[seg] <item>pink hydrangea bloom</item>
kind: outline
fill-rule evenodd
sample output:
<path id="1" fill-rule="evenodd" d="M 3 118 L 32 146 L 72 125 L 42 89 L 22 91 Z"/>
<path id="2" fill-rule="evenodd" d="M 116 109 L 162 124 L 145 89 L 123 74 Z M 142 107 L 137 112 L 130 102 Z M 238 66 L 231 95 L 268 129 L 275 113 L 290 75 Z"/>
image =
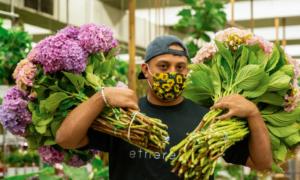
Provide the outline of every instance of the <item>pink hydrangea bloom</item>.
<path id="1" fill-rule="evenodd" d="M 99 151 L 95 150 L 90 150 L 90 152 L 92 156 L 87 162 L 83 162 L 79 157 L 77 154 L 74 154 L 71 158 L 68 165 L 74 167 L 79 167 L 84 166 L 89 163 L 94 159 L 95 155 L 99 154 Z"/>
<path id="2" fill-rule="evenodd" d="M 274 45 L 274 43 L 268 41 L 263 38 L 264 37 L 258 36 L 252 36 L 251 38 L 246 41 L 246 44 L 250 46 L 251 47 L 252 45 L 259 44 L 260 48 L 262 48 L 267 55 L 268 55 L 269 57 L 272 52 Z"/>
<path id="3" fill-rule="evenodd" d="M 24 59 L 19 62 L 15 70 L 13 76 L 15 80 L 16 78 L 16 83 L 20 90 L 22 90 L 26 95 L 27 93 L 27 87 L 29 86 L 33 86 L 34 80 L 34 72 L 36 72 L 38 71 L 35 65 L 27 59 Z"/>
<path id="4" fill-rule="evenodd" d="M 212 59 L 215 54 L 217 50 L 217 48 L 215 44 L 213 43 L 208 43 L 198 51 L 196 56 L 195 57 L 191 59 L 192 63 L 202 63 L 206 60 L 208 59 Z"/>

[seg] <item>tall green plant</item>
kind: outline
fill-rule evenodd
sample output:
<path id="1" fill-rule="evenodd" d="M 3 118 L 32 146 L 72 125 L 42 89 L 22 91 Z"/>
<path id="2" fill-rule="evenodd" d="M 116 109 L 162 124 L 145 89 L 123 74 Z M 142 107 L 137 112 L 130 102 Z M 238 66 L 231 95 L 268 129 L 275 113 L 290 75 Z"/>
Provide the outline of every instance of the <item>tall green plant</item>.
<path id="1" fill-rule="evenodd" d="M 181 0 L 186 3 L 187 3 L 187 7 L 180 11 L 178 15 L 182 17 L 177 24 L 175 24 L 173 28 L 176 30 L 181 31 L 187 32 L 186 36 L 193 39 L 186 44 L 188 49 L 190 57 L 194 57 L 200 48 L 198 45 L 198 40 L 202 40 L 206 42 L 210 42 L 211 40 L 207 33 L 210 32 L 216 33 L 216 32 L 224 27 L 226 20 L 226 15 L 223 10 L 224 4 L 221 2 L 216 2 L 212 0 Z"/>
<path id="2" fill-rule="evenodd" d="M 28 35 L 28 33 L 23 31 L 20 27 L 12 27 L 14 28 L 8 30 L 2 27 L 3 23 L 3 19 L 0 19 L 0 85 L 5 84 L 15 84 L 12 75 L 15 68 L 19 61 L 27 57 L 27 53 L 31 50 L 31 44 L 32 36 Z"/>

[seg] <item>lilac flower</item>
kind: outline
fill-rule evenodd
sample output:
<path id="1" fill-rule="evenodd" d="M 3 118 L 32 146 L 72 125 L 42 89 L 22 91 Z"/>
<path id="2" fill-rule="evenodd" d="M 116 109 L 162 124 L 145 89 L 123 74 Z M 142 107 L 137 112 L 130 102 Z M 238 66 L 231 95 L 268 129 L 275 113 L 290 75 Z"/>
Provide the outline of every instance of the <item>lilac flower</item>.
<path id="1" fill-rule="evenodd" d="M 28 102 L 26 98 L 27 98 L 23 93 L 21 90 L 19 90 L 17 86 L 15 86 L 6 91 L 6 92 L 4 96 L 2 105 L 0 105 L 0 120 L 4 128 L 10 132 L 15 135 L 19 135 L 25 137 L 26 137 L 25 129 L 27 124 L 32 123 L 32 117 L 30 113 L 28 112 L 27 108 Z"/>
<path id="2" fill-rule="evenodd" d="M 42 146 L 38 148 L 38 153 L 41 157 L 43 161 L 44 162 L 53 164 L 56 163 L 63 163 L 64 161 L 64 157 L 66 153 L 65 151 L 60 152 L 57 150 L 52 146 Z"/>
<path id="3" fill-rule="evenodd" d="M 80 47 L 76 40 L 68 38 L 66 34 L 60 33 L 55 36 L 51 36 L 47 38 L 43 41 L 43 46 L 39 47 L 39 50 L 35 59 L 38 63 L 42 64 L 45 73 L 49 72 L 50 73 L 54 73 L 60 70 L 64 69 L 68 71 L 76 74 L 80 74 L 86 68 L 86 64 L 88 60 L 88 53 L 84 48 Z"/>
<path id="4" fill-rule="evenodd" d="M 93 53 L 98 53 L 102 52 L 109 51 L 116 46 L 117 43 L 113 36 L 113 33 L 110 28 L 104 25 L 98 25 L 91 23 L 90 24 L 86 24 L 81 27 L 78 37 L 81 46 L 85 48 L 88 52 Z"/>
<path id="5" fill-rule="evenodd" d="M 59 30 L 57 34 L 64 34 L 68 37 L 73 39 L 78 40 L 78 35 L 80 30 L 79 29 L 74 27 L 71 25 L 68 26 L 63 29 L 60 30 L 60 32 Z"/>
<path id="6" fill-rule="evenodd" d="M 121 87 L 128 88 L 128 86 L 123 83 L 124 82 L 118 81 L 118 84 L 117 82 L 116 87 Z"/>
<path id="7" fill-rule="evenodd" d="M 86 163 L 81 160 L 77 154 L 74 154 L 71 158 L 68 165 L 74 167 L 80 167 L 85 165 L 91 162 L 94 158 L 96 154 L 99 154 L 99 151 L 95 150 L 90 150 L 90 152 L 92 156 Z"/>

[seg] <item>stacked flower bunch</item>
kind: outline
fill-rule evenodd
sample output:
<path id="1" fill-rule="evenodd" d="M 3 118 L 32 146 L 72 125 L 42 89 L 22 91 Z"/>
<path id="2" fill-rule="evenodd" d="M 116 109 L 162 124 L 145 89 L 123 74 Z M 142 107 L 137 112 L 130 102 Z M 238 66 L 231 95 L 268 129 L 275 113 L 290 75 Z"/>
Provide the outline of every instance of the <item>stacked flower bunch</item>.
<path id="1" fill-rule="evenodd" d="M 65 163 L 71 166 L 81 167 L 92 160 L 97 151 L 93 150 L 81 151 L 74 149 L 63 149 L 56 143 L 55 139 L 56 133 L 66 116 L 81 103 L 86 101 L 103 87 L 116 86 L 113 69 L 114 63 L 114 55 L 118 53 L 119 49 L 118 43 L 114 37 L 111 29 L 103 25 L 87 24 L 79 28 L 69 26 L 61 30 L 54 36 L 50 36 L 39 42 L 35 48 L 29 53 L 27 59 L 22 60 L 18 65 L 13 75 L 16 80 L 16 85 L 7 91 L 4 98 L 3 103 L 0 107 L 0 119 L 5 129 L 9 131 L 13 134 L 22 136 L 26 138 L 29 148 L 33 149 L 37 148 L 44 162 L 51 163 Z M 133 110 L 110 107 L 105 107 L 99 116 L 94 122 L 92 128 L 114 136 L 122 138 L 132 144 L 142 148 L 155 155 L 154 151 L 161 151 L 165 146 L 165 141 L 162 135 L 167 135 L 166 131 L 161 128 L 168 128 L 159 120 L 148 117 Z"/>
<path id="2" fill-rule="evenodd" d="M 298 121 L 300 113 L 300 106 L 297 104 L 300 99 L 300 94 L 297 79 L 299 76 L 299 65 L 297 61 L 287 54 L 286 55 L 278 44 L 274 44 L 265 40 L 261 37 L 255 36 L 249 32 L 235 28 L 230 28 L 216 33 L 215 44 L 210 43 L 200 49 L 195 58 L 192 59 L 193 63 L 190 67 L 191 71 L 187 81 L 187 86 L 184 96 L 203 106 L 210 107 L 223 97 L 232 94 L 238 94 L 248 99 L 257 105 L 268 128 L 271 139 L 273 158 L 273 165 L 271 169 L 263 172 L 259 172 L 260 175 L 269 174 L 275 172 L 282 172 L 280 165 L 293 157 L 298 153 L 300 140 L 300 126 Z M 249 134 L 249 128 L 245 119 L 234 117 L 221 121 L 216 118 L 228 112 L 224 109 L 212 110 L 206 114 L 197 128 L 184 140 L 169 150 L 171 151 L 166 160 L 179 149 L 179 155 L 171 163 L 174 167 L 173 172 L 179 171 L 179 176 L 183 175 L 187 179 L 195 176 L 195 179 L 208 179 L 213 174 L 218 158 L 222 156 L 226 150 Z"/>

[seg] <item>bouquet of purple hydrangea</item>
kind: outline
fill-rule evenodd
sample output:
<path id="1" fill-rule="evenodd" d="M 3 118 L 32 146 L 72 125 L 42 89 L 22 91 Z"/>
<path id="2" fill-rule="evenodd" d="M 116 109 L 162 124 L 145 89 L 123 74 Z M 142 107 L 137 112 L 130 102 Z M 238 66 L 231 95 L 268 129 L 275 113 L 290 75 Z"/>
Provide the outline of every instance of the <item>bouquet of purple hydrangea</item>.
<path id="1" fill-rule="evenodd" d="M 16 80 L 17 85 L 7 91 L 3 99 L 3 103 L 0 107 L 0 120 L 5 129 L 16 135 L 26 137 L 29 148 L 33 149 L 37 149 L 44 162 L 51 163 L 65 163 L 70 166 L 79 167 L 84 165 L 90 162 L 98 152 L 94 150 L 81 151 L 74 149 L 64 149 L 56 143 L 55 138 L 57 131 L 68 114 L 81 103 L 86 101 L 103 87 L 115 86 L 120 87 L 128 87 L 123 83 L 115 81 L 113 68 L 114 64 L 114 55 L 119 52 L 119 48 L 117 40 L 113 37 L 113 33 L 110 28 L 103 25 L 87 24 L 79 28 L 68 26 L 60 31 L 54 36 L 48 37 L 38 43 L 29 53 L 27 59 L 22 60 L 18 65 L 13 75 Z M 168 128 L 160 120 L 151 118 L 130 109 L 126 109 L 110 107 L 105 107 L 98 117 L 92 125 L 93 129 L 121 138 L 130 143 L 146 150 L 155 156 L 154 150 L 161 152 L 164 147 L 166 142 L 162 135 L 168 136 L 168 133 L 161 128 Z"/>

